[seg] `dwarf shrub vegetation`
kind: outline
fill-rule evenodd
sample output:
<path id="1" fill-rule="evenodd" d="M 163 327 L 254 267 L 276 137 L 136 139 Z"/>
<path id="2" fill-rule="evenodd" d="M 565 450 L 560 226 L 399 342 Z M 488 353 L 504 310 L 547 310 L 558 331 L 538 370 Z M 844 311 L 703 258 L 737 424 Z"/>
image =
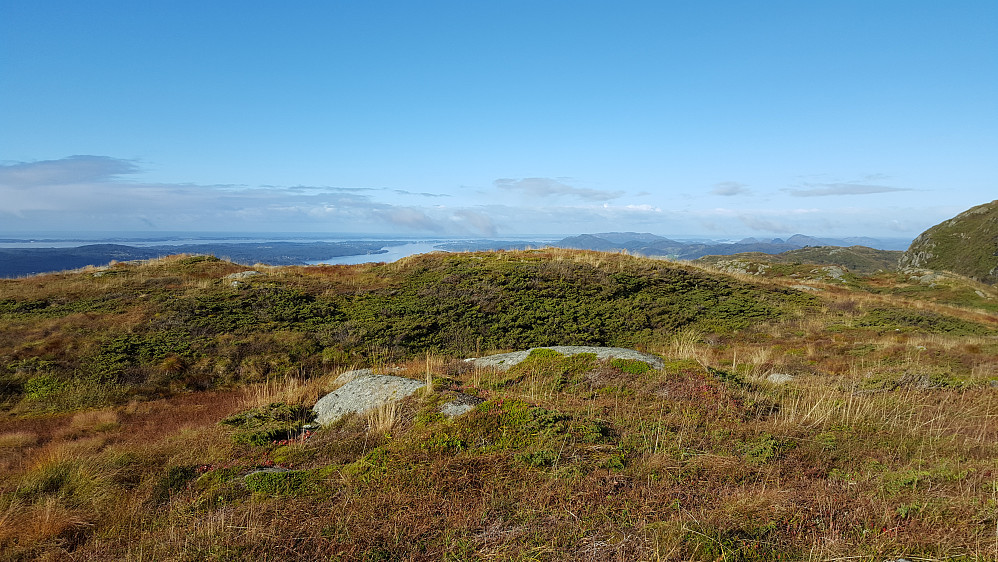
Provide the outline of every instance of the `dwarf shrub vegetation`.
<path id="1" fill-rule="evenodd" d="M 749 285 L 677 265 L 613 255 L 607 263 L 550 259 L 528 252 L 420 256 L 395 264 L 356 267 L 351 274 L 357 281 L 343 284 L 325 268 L 300 270 L 301 275 L 260 276 L 233 288 L 221 278 L 236 267 L 211 257 L 186 258 L 151 266 L 118 265 L 111 290 L 106 279 L 82 272 L 62 279 L 72 290 L 54 291 L 43 287 L 33 296 L 0 294 L 0 314 L 25 328 L 51 321 L 64 327 L 36 348 L 10 345 L 19 351 L 0 356 L 9 375 L 4 392 L 20 391 L 32 375 L 14 367 L 30 359 L 48 360 L 55 366 L 47 371 L 61 381 L 78 380 L 76 393 L 97 405 L 111 399 L 110 391 L 121 397 L 180 389 L 204 389 L 246 381 L 253 382 L 319 368 L 322 364 L 395 361 L 430 351 L 465 356 L 487 350 L 563 345 L 641 346 L 685 327 L 727 335 L 757 322 L 816 306 L 816 298 L 793 290 Z M 562 366 L 536 364 L 540 370 L 561 369 L 551 374 L 555 388 L 561 388 L 594 360 L 579 356 Z M 620 363 L 618 367 L 635 373 L 644 367 Z"/>
<path id="2" fill-rule="evenodd" d="M 993 334 L 994 330 L 977 323 L 930 311 L 878 308 L 870 311 L 856 322 L 856 326 L 873 327 L 906 331 L 922 331 L 932 333 L 945 333 L 957 335 L 978 335 Z"/>

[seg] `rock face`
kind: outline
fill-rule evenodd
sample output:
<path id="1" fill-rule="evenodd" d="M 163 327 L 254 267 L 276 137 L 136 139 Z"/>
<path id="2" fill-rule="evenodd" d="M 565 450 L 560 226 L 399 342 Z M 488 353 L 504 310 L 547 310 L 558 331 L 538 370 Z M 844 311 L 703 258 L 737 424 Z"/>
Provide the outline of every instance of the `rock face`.
<path id="1" fill-rule="evenodd" d="M 330 424 L 351 413 L 362 413 L 388 403 L 401 400 L 413 394 L 425 386 L 425 382 L 396 376 L 374 374 L 372 368 L 344 372 L 333 383 L 343 383 L 338 389 L 320 398 L 312 409 L 316 415 L 316 422 L 322 425 Z M 470 410 L 483 400 L 469 395 L 459 394 L 454 398 L 440 406 L 440 412 L 449 417 L 460 415 Z"/>
<path id="2" fill-rule="evenodd" d="M 961 274 L 991 285 L 998 285 L 998 200 L 970 209 L 925 231 L 915 239 L 899 261 L 899 267 L 902 271 L 918 269 L 943 270 Z"/>
<path id="3" fill-rule="evenodd" d="M 492 367 L 502 370 L 506 370 L 526 359 L 534 349 L 549 349 L 568 356 L 584 353 L 593 353 L 600 359 L 609 359 L 613 358 L 630 359 L 641 361 L 656 369 L 662 369 L 665 363 L 656 356 L 630 349 L 613 347 L 569 346 L 553 346 L 547 347 L 533 348 L 526 350 L 477 358 L 465 359 L 478 367 Z"/>

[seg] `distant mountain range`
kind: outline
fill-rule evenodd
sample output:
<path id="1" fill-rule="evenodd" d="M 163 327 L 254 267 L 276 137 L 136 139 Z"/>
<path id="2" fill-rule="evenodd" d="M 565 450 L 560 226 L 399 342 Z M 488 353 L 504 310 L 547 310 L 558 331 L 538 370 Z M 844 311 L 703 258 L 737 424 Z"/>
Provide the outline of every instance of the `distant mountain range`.
<path id="1" fill-rule="evenodd" d="M 679 241 L 648 233 L 620 232 L 586 234 L 566 238 L 554 244 L 558 247 L 604 251 L 622 251 L 647 256 L 660 256 L 676 259 L 691 260 L 710 255 L 730 255 L 748 252 L 775 254 L 811 246 L 865 246 L 883 249 L 903 249 L 907 247 L 906 243 L 902 246 L 896 241 L 888 241 L 866 237 L 828 238 L 819 238 L 797 234 L 784 240 L 779 238 L 764 240 L 753 238 L 747 238 L 731 243 L 724 243 L 713 241 Z"/>

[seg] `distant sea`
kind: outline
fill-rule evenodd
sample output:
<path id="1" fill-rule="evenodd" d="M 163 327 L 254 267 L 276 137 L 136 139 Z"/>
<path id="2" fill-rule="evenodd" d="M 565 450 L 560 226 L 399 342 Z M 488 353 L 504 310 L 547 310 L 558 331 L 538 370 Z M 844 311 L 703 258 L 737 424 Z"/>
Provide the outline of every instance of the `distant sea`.
<path id="1" fill-rule="evenodd" d="M 383 242 L 382 252 L 374 254 L 368 253 L 333 257 L 319 261 L 308 261 L 309 264 L 355 264 L 371 262 L 391 262 L 412 255 L 443 250 L 439 246 L 461 244 L 490 246 L 481 238 L 414 238 L 390 234 L 378 235 L 352 235 L 344 233 L 229 233 L 207 232 L 87 232 L 83 233 L 61 232 L 26 232 L 22 233 L 0 233 L 0 248 L 73 248 L 96 244 L 118 244 L 137 248 L 210 244 L 257 244 L 275 242 L 282 242 L 306 244 L 319 242 L 338 243 L 353 241 L 372 242 Z M 564 236 L 539 235 L 504 237 L 502 241 L 544 245 L 561 240 Z"/>

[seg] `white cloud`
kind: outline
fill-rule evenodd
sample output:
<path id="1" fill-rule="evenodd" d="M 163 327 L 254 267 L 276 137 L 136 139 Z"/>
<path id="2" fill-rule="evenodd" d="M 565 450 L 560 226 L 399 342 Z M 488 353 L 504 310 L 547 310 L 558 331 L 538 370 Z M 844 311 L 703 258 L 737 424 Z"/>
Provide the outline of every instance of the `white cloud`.
<path id="1" fill-rule="evenodd" d="M 73 156 L 65 159 L 0 165 L 0 214 L 6 227 L 24 230 L 69 229 L 144 229 L 152 225 L 173 229 L 214 230 L 324 230 L 374 232 L 443 232 L 452 224 L 447 212 L 381 201 L 376 197 L 392 195 L 393 190 L 361 187 L 271 186 L 254 187 L 227 185 L 166 184 L 133 181 L 119 176 L 141 172 L 135 162 L 100 156 Z"/>
<path id="2" fill-rule="evenodd" d="M 608 191 L 574 187 L 552 178 L 530 178 L 516 179 L 502 178 L 494 181 L 494 186 L 502 190 L 516 191 L 534 197 L 569 196 L 591 201 L 606 201 L 618 198 L 624 195 L 624 191 Z"/>

